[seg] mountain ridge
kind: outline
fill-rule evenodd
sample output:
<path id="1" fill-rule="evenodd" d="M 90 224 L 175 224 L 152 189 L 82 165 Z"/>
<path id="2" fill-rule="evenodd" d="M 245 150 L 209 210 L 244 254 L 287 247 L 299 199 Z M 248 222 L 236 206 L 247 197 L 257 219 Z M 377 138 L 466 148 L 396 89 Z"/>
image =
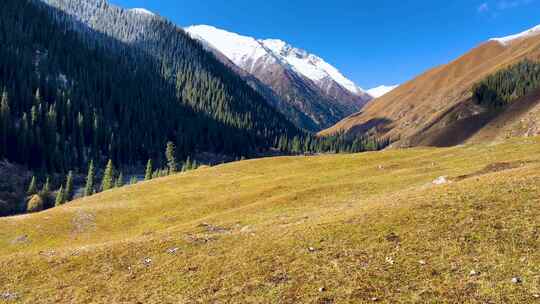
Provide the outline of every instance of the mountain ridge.
<path id="1" fill-rule="evenodd" d="M 345 77 L 335 68 L 327 63 L 321 58 L 305 51 L 294 47 L 279 39 L 256 39 L 248 36 L 244 36 L 206 25 L 189 26 L 185 29 L 191 36 L 229 60 L 241 69 L 254 76 L 280 96 L 290 108 L 304 113 L 310 117 L 313 125 L 317 125 L 319 129 L 337 122 L 340 116 L 351 114 L 364 106 L 372 97 Z"/>

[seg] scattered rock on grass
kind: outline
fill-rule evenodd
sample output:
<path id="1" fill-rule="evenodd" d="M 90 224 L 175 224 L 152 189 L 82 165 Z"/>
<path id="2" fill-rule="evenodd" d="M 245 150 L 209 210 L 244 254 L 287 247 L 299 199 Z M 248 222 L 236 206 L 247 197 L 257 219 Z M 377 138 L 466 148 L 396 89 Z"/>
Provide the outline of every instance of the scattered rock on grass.
<path id="1" fill-rule="evenodd" d="M 253 234 L 254 230 L 251 226 L 248 225 L 241 228 L 240 233 L 247 234 Z"/>
<path id="2" fill-rule="evenodd" d="M 146 266 L 150 266 L 152 262 L 152 259 L 148 257 L 143 260 L 143 264 Z"/>
<path id="3" fill-rule="evenodd" d="M 397 243 L 399 243 L 401 240 L 399 236 L 393 232 L 390 233 L 385 237 L 387 241 Z"/>
<path id="4" fill-rule="evenodd" d="M 515 277 L 511 279 L 511 282 L 514 284 L 520 284 L 522 283 L 522 279 L 519 277 Z"/>
<path id="5" fill-rule="evenodd" d="M 311 253 L 315 252 L 317 250 L 313 247 L 308 247 L 308 251 Z"/>
<path id="6" fill-rule="evenodd" d="M 420 260 L 417 262 L 421 265 L 425 265 L 428 263 L 424 260 Z"/>
<path id="7" fill-rule="evenodd" d="M 9 301 L 16 300 L 18 297 L 17 293 L 9 292 L 4 292 L 0 293 L 0 300 Z"/>
<path id="8" fill-rule="evenodd" d="M 469 274 L 471 276 L 477 276 L 481 273 L 475 270 L 471 270 Z"/>
<path id="9" fill-rule="evenodd" d="M 395 263 L 394 259 L 390 257 L 386 257 L 385 262 L 391 265 L 393 265 Z"/>
<path id="10" fill-rule="evenodd" d="M 179 249 L 178 247 L 174 247 L 176 248 L 171 248 L 167 250 L 167 253 L 172 254 L 173 254 L 173 255 L 177 253 Z"/>
<path id="11" fill-rule="evenodd" d="M 56 255 L 56 252 L 53 250 L 49 250 L 47 251 L 40 251 L 39 254 L 40 255 L 47 257 L 52 257 Z"/>
<path id="12" fill-rule="evenodd" d="M 442 177 L 439 177 L 432 182 L 435 185 L 441 185 L 449 183 L 448 179 L 444 176 L 440 176 Z"/>
<path id="13" fill-rule="evenodd" d="M 11 241 L 11 244 L 15 245 L 19 244 L 23 244 L 30 243 L 30 241 L 28 235 L 22 235 L 17 237 Z"/>
<path id="14" fill-rule="evenodd" d="M 325 292 L 326 290 L 326 288 L 325 287 L 321 287 L 317 290 L 320 292 Z"/>
<path id="15" fill-rule="evenodd" d="M 227 229 L 227 228 L 214 225 L 207 223 L 203 223 L 198 226 L 205 228 L 206 228 L 207 232 L 214 233 L 226 233 L 230 232 L 230 229 Z"/>

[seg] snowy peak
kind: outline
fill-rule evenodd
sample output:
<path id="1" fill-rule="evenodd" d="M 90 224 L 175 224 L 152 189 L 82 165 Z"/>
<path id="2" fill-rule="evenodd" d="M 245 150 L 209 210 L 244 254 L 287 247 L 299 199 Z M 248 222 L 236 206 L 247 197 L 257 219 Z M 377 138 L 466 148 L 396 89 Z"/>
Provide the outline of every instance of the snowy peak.
<path id="1" fill-rule="evenodd" d="M 367 93 L 375 98 L 379 98 L 397 88 L 400 85 L 396 85 L 388 86 L 383 85 L 367 90 Z"/>
<path id="2" fill-rule="evenodd" d="M 223 53 L 229 59 L 239 66 L 251 72 L 250 68 L 254 68 L 256 63 L 262 59 L 271 63 L 278 61 L 288 66 L 298 73 L 311 80 L 317 85 L 322 86 L 329 80 L 332 80 L 351 93 L 357 95 L 365 95 L 364 91 L 341 73 L 334 67 L 323 60 L 323 59 L 304 50 L 296 48 L 281 40 L 277 39 L 268 39 L 260 40 L 250 37 L 240 35 L 206 25 L 199 25 L 186 28 L 186 31 L 194 38 L 202 41 L 212 46 Z"/>
<path id="3" fill-rule="evenodd" d="M 257 40 L 247 36 L 243 36 L 206 25 L 200 25 L 198 26 L 192 26 L 185 29 L 192 37 L 207 44 L 223 53 L 227 58 L 240 67 L 245 68 L 250 65 L 253 69 L 253 64 L 262 58 L 268 55 L 268 53 Z M 253 72 L 248 67 L 247 72 Z"/>
<path id="4" fill-rule="evenodd" d="M 132 12 L 141 15 L 154 16 L 156 15 L 152 12 L 146 9 L 142 8 L 133 8 L 133 9 L 128 10 Z"/>
<path id="5" fill-rule="evenodd" d="M 319 83 L 327 78 L 329 78 L 333 80 L 350 92 L 357 95 L 365 93 L 364 91 L 355 84 L 340 73 L 336 68 L 326 62 L 321 58 L 315 55 L 311 54 L 304 50 L 292 47 L 292 46 L 280 40 L 274 39 L 268 39 L 260 41 L 260 42 L 274 53 L 279 56 L 301 74 L 317 83 Z"/>
<path id="6" fill-rule="evenodd" d="M 535 27 L 525 31 L 518 34 L 507 36 L 506 37 L 494 38 L 490 39 L 490 41 L 496 41 L 506 46 L 514 41 L 538 35 L 540 35 L 540 24 Z"/>

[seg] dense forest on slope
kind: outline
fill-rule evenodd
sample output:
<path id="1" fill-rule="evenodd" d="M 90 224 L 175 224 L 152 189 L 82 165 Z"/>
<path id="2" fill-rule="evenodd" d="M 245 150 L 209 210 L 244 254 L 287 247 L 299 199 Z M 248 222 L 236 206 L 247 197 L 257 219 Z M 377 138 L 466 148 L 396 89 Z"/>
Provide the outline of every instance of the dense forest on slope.
<path id="1" fill-rule="evenodd" d="M 166 141 L 175 140 L 181 158 L 196 151 L 210 151 L 234 155 L 246 155 L 272 146 L 278 136 L 285 134 L 292 136 L 300 133 L 238 78 L 225 72 L 225 68 L 216 62 L 215 67 L 193 58 L 174 69 L 176 83 L 171 83 L 166 68 L 171 66 L 114 40 L 107 44 L 81 40 L 82 35 L 69 30 L 64 21 L 56 22 L 51 21 L 51 11 L 31 1 L 8 1 L 3 2 L 0 18 L 0 32 L 2 43 L 0 50 L 0 87 L 2 91 L 2 150 L 0 156 L 34 168 L 42 168 L 48 171 L 64 171 L 69 168 L 85 166 L 89 160 L 113 158 L 117 164 L 132 164 L 151 158 L 160 158 Z M 176 45 L 177 50 L 197 48 L 196 44 L 186 46 Z M 117 46 L 117 53 L 109 51 L 111 45 Z M 208 56 L 200 50 L 198 56 Z M 211 74 L 210 69 L 222 69 Z M 55 11 L 56 16 L 63 14 Z"/>
<path id="2" fill-rule="evenodd" d="M 534 90 L 540 87 L 540 63 L 535 62 L 528 60 L 524 60 L 485 78 L 473 87 L 473 98 L 476 103 L 494 107 L 502 107 L 530 93 Z"/>
<path id="3" fill-rule="evenodd" d="M 88 26 L 83 18 L 71 12 L 67 13 L 39 1 L 27 0 L 6 0 L 1 3 L 0 18 L 0 158 L 25 167 L 37 174 L 39 188 L 49 186 L 49 176 L 58 176 L 50 180 L 51 190 L 56 189 L 70 170 L 82 175 L 93 160 L 97 168 L 103 168 L 110 159 L 119 170 L 136 166 L 140 168 L 150 159 L 154 160 L 155 168 L 165 167 L 165 146 L 168 141 L 176 144 L 175 156 L 180 162 L 203 151 L 233 157 L 256 156 L 273 148 L 284 153 L 325 152 L 355 152 L 382 147 L 387 143 L 362 139 L 351 141 L 341 136 L 318 138 L 299 130 L 272 107 L 237 75 L 228 69 L 180 29 L 159 17 L 142 15 L 112 6 L 101 0 L 71 1 L 64 3 L 85 12 L 93 12 L 100 8 L 114 15 L 98 17 L 91 15 L 89 23 L 103 21 L 102 27 L 117 32 L 109 33 Z M 13 201 L 12 190 L 5 196 L 0 193 L 0 201 L 8 199 L 8 205 L 21 205 L 20 200 Z M 112 20 L 119 24 L 108 24 Z"/>

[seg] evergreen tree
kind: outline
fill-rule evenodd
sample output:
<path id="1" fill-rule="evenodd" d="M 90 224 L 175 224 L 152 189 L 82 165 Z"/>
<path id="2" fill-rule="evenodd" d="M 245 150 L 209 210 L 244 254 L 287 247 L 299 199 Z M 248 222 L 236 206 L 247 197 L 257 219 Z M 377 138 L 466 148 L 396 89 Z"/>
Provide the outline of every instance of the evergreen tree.
<path id="1" fill-rule="evenodd" d="M 37 194 L 37 185 L 36 178 L 37 177 L 33 176 L 30 183 L 27 191 L 27 195 L 29 195 L 29 196 Z"/>
<path id="2" fill-rule="evenodd" d="M 57 193 L 55 201 L 55 206 L 59 206 L 65 203 L 65 192 L 63 187 L 61 184 L 60 188 Z"/>
<path id="3" fill-rule="evenodd" d="M 51 178 L 47 177 L 45 182 L 40 193 L 43 197 L 46 197 L 50 195 L 50 179 Z"/>
<path id="4" fill-rule="evenodd" d="M 177 171 L 176 152 L 176 148 L 173 142 L 169 141 L 167 143 L 165 155 L 166 156 L 167 164 L 169 170 L 169 174 L 173 174 Z"/>
<path id="5" fill-rule="evenodd" d="M 152 179 L 153 167 L 153 163 L 152 159 L 149 159 L 147 163 L 145 174 L 145 180 L 147 181 Z"/>
<path id="6" fill-rule="evenodd" d="M 122 172 L 121 171 L 115 182 L 115 188 L 119 188 L 123 186 L 124 186 L 124 177 Z"/>
<path id="7" fill-rule="evenodd" d="M 114 185 L 113 181 L 114 177 L 114 169 L 113 165 L 112 160 L 109 160 L 106 166 L 103 177 L 101 187 L 102 191 L 106 191 L 112 189 Z"/>
<path id="8" fill-rule="evenodd" d="M 293 153 L 298 154 L 302 152 L 301 145 L 299 137 L 295 136 L 293 139 L 292 144 L 292 151 Z"/>
<path id="9" fill-rule="evenodd" d="M 190 157 L 189 156 L 183 164 L 182 169 L 181 167 L 182 172 L 185 172 L 191 170 L 191 167 L 192 165 Z"/>
<path id="10" fill-rule="evenodd" d="M 72 200 L 73 198 L 73 172 L 71 171 L 69 171 L 66 180 L 66 186 L 64 192 L 64 202 L 68 202 Z"/>
<path id="11" fill-rule="evenodd" d="M 90 196 L 94 194 L 94 185 L 95 173 L 94 164 L 93 160 L 91 161 L 90 162 L 88 168 L 88 172 L 86 180 L 86 184 L 84 192 L 84 196 Z"/>
<path id="12" fill-rule="evenodd" d="M 46 208 L 50 207 L 51 199 L 51 190 L 50 179 L 51 178 L 47 177 L 45 182 L 40 192 L 39 191 L 39 196 L 40 196 L 44 203 L 45 208 Z"/>
<path id="13" fill-rule="evenodd" d="M 134 176 L 132 176 L 130 180 L 130 184 L 133 185 L 138 183 L 136 182 L 138 182 L 136 177 Z"/>
<path id="14" fill-rule="evenodd" d="M 10 124 L 11 114 L 7 92 L 3 91 L 0 103 L 0 156 L 6 156 L 8 151 L 8 138 L 10 131 Z"/>

